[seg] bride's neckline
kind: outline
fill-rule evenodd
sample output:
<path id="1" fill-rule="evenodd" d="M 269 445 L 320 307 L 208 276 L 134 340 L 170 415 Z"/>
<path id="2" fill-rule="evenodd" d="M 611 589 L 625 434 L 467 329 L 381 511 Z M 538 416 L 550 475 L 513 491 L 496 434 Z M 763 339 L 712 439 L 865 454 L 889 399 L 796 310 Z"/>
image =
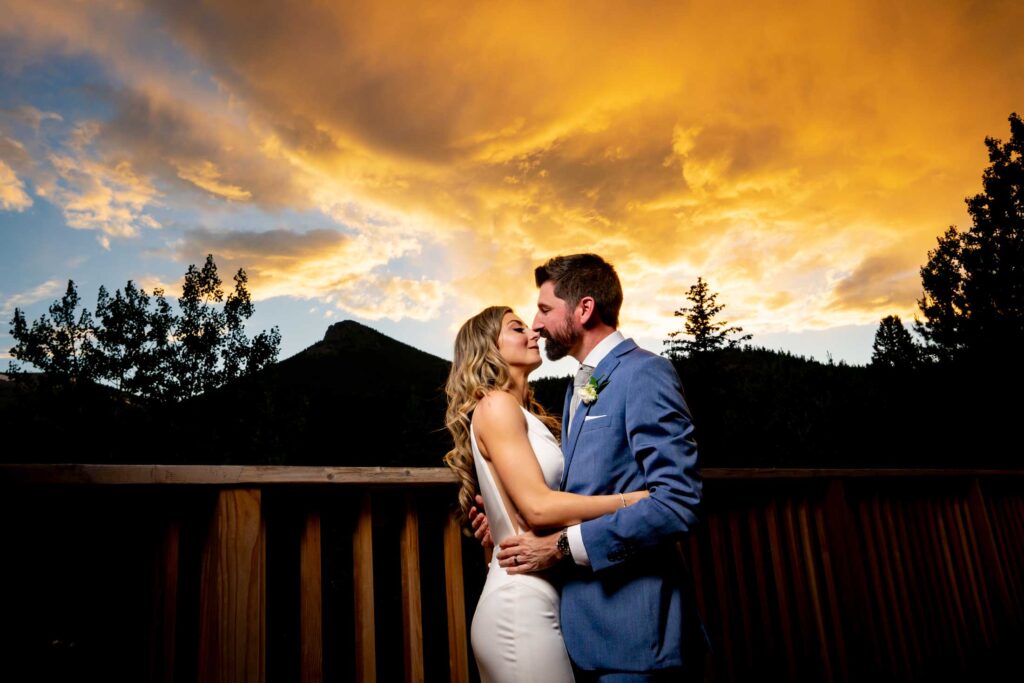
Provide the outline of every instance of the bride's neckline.
<path id="1" fill-rule="evenodd" d="M 542 425 L 544 424 L 537 415 L 533 413 L 526 408 L 522 406 L 520 406 L 524 413 L 529 416 L 534 418 L 536 421 Z"/>

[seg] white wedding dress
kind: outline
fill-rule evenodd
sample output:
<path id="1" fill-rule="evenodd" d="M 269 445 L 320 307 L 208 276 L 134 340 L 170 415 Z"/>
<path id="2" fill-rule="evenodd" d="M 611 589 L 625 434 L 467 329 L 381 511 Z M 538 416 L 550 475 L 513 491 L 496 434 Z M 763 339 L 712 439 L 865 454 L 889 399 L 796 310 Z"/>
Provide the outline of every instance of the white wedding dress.
<path id="1" fill-rule="evenodd" d="M 561 683 L 574 681 L 571 665 L 564 644 L 560 627 L 558 591 L 547 579 L 533 574 L 510 575 L 499 565 L 495 548 L 471 627 L 471 641 L 482 683 L 522 683 L 538 681 Z M 478 481 L 495 544 L 518 532 L 500 494 L 493 469 L 480 452 L 471 426 L 471 441 Z M 556 490 L 561 479 L 564 463 L 562 453 L 555 439 L 541 420 L 524 408 L 528 427 L 528 438 L 548 486 Z"/>

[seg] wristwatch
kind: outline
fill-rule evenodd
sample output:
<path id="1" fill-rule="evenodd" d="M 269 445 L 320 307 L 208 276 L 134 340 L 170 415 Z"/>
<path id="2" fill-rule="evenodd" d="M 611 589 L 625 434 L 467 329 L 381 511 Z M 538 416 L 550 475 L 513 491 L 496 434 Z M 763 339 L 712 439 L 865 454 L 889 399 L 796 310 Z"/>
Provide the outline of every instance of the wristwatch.
<path id="1" fill-rule="evenodd" d="M 560 533 L 557 543 L 557 548 L 563 558 L 572 558 L 567 532 L 567 529 L 563 529 Z"/>

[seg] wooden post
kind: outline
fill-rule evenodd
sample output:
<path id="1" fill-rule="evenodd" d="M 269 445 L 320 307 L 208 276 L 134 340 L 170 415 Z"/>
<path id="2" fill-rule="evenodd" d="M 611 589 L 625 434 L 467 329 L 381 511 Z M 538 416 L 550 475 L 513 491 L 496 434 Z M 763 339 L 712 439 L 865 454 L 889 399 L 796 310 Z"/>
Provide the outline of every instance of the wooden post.
<path id="1" fill-rule="evenodd" d="M 449 649 L 450 679 L 453 683 L 469 683 L 468 663 L 468 650 L 465 614 L 465 603 L 462 565 L 461 528 L 455 512 L 449 516 L 445 531 L 444 540 L 445 574 L 446 578 Z"/>
<path id="2" fill-rule="evenodd" d="M 321 532 L 321 518 L 319 510 L 309 510 L 306 514 L 300 545 L 300 680 L 306 683 L 323 683 L 322 575 Z"/>
<path id="3" fill-rule="evenodd" d="M 265 595 L 266 583 L 265 529 L 261 513 L 261 491 L 257 489 L 226 489 L 219 492 L 202 563 L 200 599 L 199 680 L 205 683 L 262 683 L 265 678 Z"/>
<path id="4" fill-rule="evenodd" d="M 163 531 L 163 535 L 155 557 L 153 602 L 150 653 L 150 669 L 149 680 L 153 683 L 172 683 L 175 679 L 175 659 L 177 615 L 178 566 L 179 562 L 180 524 L 176 519 L 166 521 Z"/>
<path id="5" fill-rule="evenodd" d="M 401 564 L 403 637 L 405 668 L 405 682 L 410 683 L 423 683 L 424 679 L 419 553 L 419 526 L 415 498 L 412 493 L 407 493 L 405 499 L 405 516 L 401 533 Z"/>
<path id="6" fill-rule="evenodd" d="M 372 511 L 369 491 L 363 491 L 356 527 L 353 536 L 354 589 L 356 680 L 362 683 L 373 683 L 376 679 L 374 600 L 372 529 Z"/>

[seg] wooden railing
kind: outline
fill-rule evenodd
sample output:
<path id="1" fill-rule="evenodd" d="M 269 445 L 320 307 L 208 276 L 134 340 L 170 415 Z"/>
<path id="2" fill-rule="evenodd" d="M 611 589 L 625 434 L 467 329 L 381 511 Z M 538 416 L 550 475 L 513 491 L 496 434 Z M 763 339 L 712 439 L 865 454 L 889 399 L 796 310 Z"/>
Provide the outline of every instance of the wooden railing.
<path id="1" fill-rule="evenodd" d="M 705 526 L 688 540 L 699 602 L 716 648 L 708 678 L 712 680 L 867 681 L 1006 680 L 999 668 L 1016 660 L 1024 629 L 1024 471 L 887 469 L 759 470 L 705 470 Z"/>
<path id="2" fill-rule="evenodd" d="M 78 677 L 95 670 L 106 680 L 184 681 L 469 680 L 476 678 L 465 630 L 485 573 L 474 539 L 464 537 L 451 513 L 456 481 L 446 469 L 53 465 L 0 465 L 0 523 L 3 545 L 0 579 L 0 680 L 20 678 L 3 667 L 44 667 L 52 676 L 29 670 L 28 679 Z M 995 678 L 1024 637 L 1024 471 L 704 469 L 704 521 L 686 542 L 699 605 L 714 645 L 706 680 L 877 681 Z"/>
<path id="3" fill-rule="evenodd" d="M 19 465 L 0 467 L 0 496 L 4 497 L 2 529 L 8 539 L 20 527 L 22 544 L 7 544 L 7 561 L 33 563 L 31 556 L 44 550 L 53 536 L 69 541 L 60 533 L 74 515 L 102 525 L 115 515 L 138 516 L 132 530 L 153 535 L 157 543 L 148 549 L 152 569 L 147 673 L 150 681 L 200 680 L 205 681 L 324 680 L 325 655 L 333 649 L 345 653 L 334 661 L 334 679 L 377 681 L 379 661 L 384 664 L 381 680 L 391 680 L 396 668 L 407 682 L 425 680 L 421 563 L 443 557 L 443 569 L 428 590 L 445 595 L 446 612 L 427 627 L 447 626 L 447 655 L 443 676 L 453 681 L 469 681 L 461 531 L 449 505 L 455 498 L 455 480 L 448 469 L 177 466 Z M 290 515 L 292 521 L 274 534 L 282 561 L 296 565 L 293 616 L 281 615 L 282 620 L 295 622 L 297 643 L 290 661 L 277 663 L 276 676 L 268 676 L 268 620 L 275 618 L 267 603 L 274 584 L 268 577 L 268 526 Z M 347 642 L 324 640 L 325 515 L 349 537 L 351 564 L 337 573 L 351 576 L 350 625 L 334 629 Z M 375 516 L 398 520 L 390 540 L 398 551 L 400 586 L 375 585 L 375 549 L 379 552 L 382 539 L 375 539 Z M 389 592 L 400 592 L 400 633 L 379 627 L 376 604 L 386 600 Z M 5 591 L 48 591 L 53 585 L 24 574 L 4 580 Z M 197 575 L 198 583 L 187 591 L 199 602 L 195 615 L 180 589 L 187 573 Z M 41 503 L 56 514 L 39 519 L 28 513 Z M 193 552 L 183 552 L 184 536 L 189 536 Z M 183 610 L 198 618 L 182 624 Z M 30 618 L 8 610 L 3 618 Z M 85 581 L 78 581 L 81 591 L 96 589 Z M 127 545 L 149 539 L 120 538 Z M 426 546 L 421 554 L 421 520 Z M 181 635 L 191 642 L 183 652 Z M 28 661 L 25 668 L 48 664 Z M 0 680 L 6 679 L 0 660 Z M 98 536 L 109 530 L 94 528 Z M 111 667 L 102 669 L 105 680 Z"/>

